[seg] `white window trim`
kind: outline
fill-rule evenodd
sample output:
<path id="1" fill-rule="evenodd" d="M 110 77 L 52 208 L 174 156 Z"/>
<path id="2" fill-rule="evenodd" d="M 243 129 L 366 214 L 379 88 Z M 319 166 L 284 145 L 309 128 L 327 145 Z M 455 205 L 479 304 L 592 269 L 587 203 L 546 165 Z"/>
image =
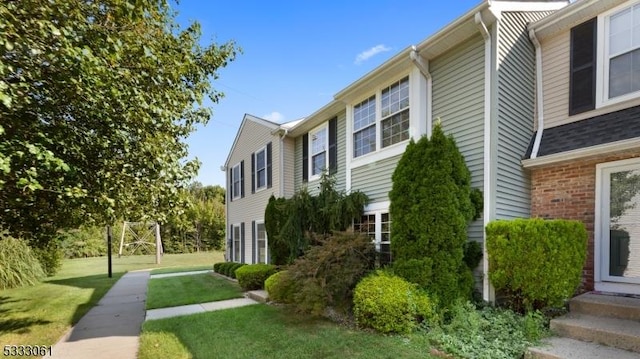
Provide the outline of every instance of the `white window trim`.
<path id="1" fill-rule="evenodd" d="M 231 184 L 232 200 L 240 199 L 242 196 L 242 177 L 240 165 L 242 163 L 239 163 L 232 167 L 231 172 L 232 183 Z M 238 193 L 236 196 L 235 189 L 235 183 L 234 176 L 236 169 L 238 172 L 238 180 L 239 184 L 238 189 Z"/>
<path id="2" fill-rule="evenodd" d="M 382 226 L 381 215 L 384 213 L 389 213 L 390 202 L 388 201 L 371 204 L 365 207 L 363 215 L 375 215 L 375 236 L 374 243 L 376 251 L 380 252 L 382 241 Z"/>
<path id="3" fill-rule="evenodd" d="M 268 180 L 267 175 L 267 169 L 268 165 L 267 158 L 267 147 L 265 146 L 260 149 L 254 152 L 253 157 L 254 155 L 255 170 L 254 181 L 254 185 L 255 191 L 256 193 L 265 189 L 268 187 L 267 184 Z M 258 187 L 258 177 L 257 156 L 259 152 L 264 152 L 264 160 L 265 158 L 264 175 L 265 179 L 264 184 L 262 187 Z"/>
<path id="4" fill-rule="evenodd" d="M 241 224 L 232 224 L 232 230 L 231 237 L 232 239 L 231 244 L 232 242 L 231 255 L 232 261 L 237 262 L 241 262 L 242 258 L 238 258 L 237 259 L 235 254 L 236 252 L 236 242 L 235 231 L 237 227 L 238 229 L 238 236 L 237 240 L 239 244 L 239 246 L 243 246 L 242 245 L 242 235 Z M 242 248 L 240 247 L 239 250 L 239 256 L 241 257 L 242 255 Z"/>
<path id="5" fill-rule="evenodd" d="M 611 281 L 611 279 L 607 274 L 606 269 L 603 269 L 605 263 L 604 259 L 606 252 L 603 246 L 603 234 L 605 229 L 603 225 L 603 210 L 604 206 L 609 206 L 606 202 L 607 196 L 603 191 L 603 187 L 605 179 L 604 176 L 612 169 L 619 170 L 623 170 L 627 167 L 634 167 L 640 165 L 640 158 L 634 158 L 625 160 L 596 164 L 596 174 L 594 220 L 594 284 L 595 290 L 602 291 L 616 292 L 640 295 L 640 285 L 631 283 L 626 283 L 623 281 Z"/>
<path id="6" fill-rule="evenodd" d="M 425 95 L 427 88 L 426 81 L 418 69 L 414 65 L 410 72 L 405 72 L 396 76 L 391 80 L 385 82 L 386 86 L 380 86 L 376 88 L 376 150 L 358 157 L 354 157 L 353 144 L 353 136 L 354 132 L 353 127 L 353 111 L 355 106 L 373 95 L 370 92 L 347 105 L 346 108 L 346 146 L 347 188 L 351 188 L 351 178 L 350 171 L 355 168 L 372 164 L 378 161 L 403 154 L 409 142 L 412 138 L 419 138 L 427 133 L 428 130 L 426 125 L 427 109 L 422 102 L 426 102 Z M 381 146 L 381 110 L 380 106 L 381 100 L 381 92 L 391 84 L 409 76 L 409 139 L 383 148 Z"/>
<path id="7" fill-rule="evenodd" d="M 326 122 L 308 132 L 309 139 L 308 144 L 308 152 L 309 154 L 307 163 L 309 176 L 308 181 L 312 181 L 320 179 L 322 173 L 317 174 L 313 175 L 313 159 L 314 155 L 312 150 L 313 146 L 313 136 L 314 134 L 323 130 L 326 130 L 325 145 L 325 169 L 329 169 L 329 137 L 328 122 Z"/>
<path id="8" fill-rule="evenodd" d="M 597 19 L 597 52 L 596 56 L 597 60 L 596 71 L 596 108 L 599 108 L 627 101 L 635 99 L 640 97 L 640 91 L 634 92 L 611 99 L 608 98 L 609 90 L 609 60 L 607 55 L 606 46 L 608 39 L 608 19 L 613 15 L 627 8 L 640 4 L 640 1 L 635 0 L 624 3 L 599 15 Z"/>
<path id="9" fill-rule="evenodd" d="M 258 246 L 258 225 L 260 224 L 264 225 L 264 220 L 255 220 L 255 225 L 253 229 L 255 234 L 255 241 L 254 245 L 257 252 Z M 268 241 L 268 236 L 266 230 L 266 226 L 265 228 L 265 264 L 268 264 L 269 260 Z M 257 263 L 260 263 L 259 252 L 256 256 Z"/>

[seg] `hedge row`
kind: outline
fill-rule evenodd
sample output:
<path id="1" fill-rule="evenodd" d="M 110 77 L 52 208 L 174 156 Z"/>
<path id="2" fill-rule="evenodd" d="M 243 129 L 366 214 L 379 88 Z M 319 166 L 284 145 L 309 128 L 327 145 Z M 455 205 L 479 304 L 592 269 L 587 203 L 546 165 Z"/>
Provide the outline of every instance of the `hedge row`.
<path id="1" fill-rule="evenodd" d="M 230 262 L 220 262 L 214 264 L 213 268 L 215 272 L 226 276 L 232 278 L 236 279 L 236 270 L 241 267 L 245 266 L 247 264 L 242 263 Z"/>

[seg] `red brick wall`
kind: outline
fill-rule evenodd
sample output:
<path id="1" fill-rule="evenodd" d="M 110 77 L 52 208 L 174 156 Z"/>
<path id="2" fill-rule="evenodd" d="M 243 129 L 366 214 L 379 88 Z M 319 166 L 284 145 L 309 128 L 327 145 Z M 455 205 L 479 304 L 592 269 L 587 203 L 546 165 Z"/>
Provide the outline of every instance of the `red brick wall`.
<path id="1" fill-rule="evenodd" d="M 620 152 L 615 155 L 597 156 L 536 168 L 531 170 L 532 189 L 531 194 L 532 198 L 531 207 L 532 217 L 536 217 L 552 219 L 566 219 L 579 220 L 585 223 L 588 233 L 588 252 L 586 262 L 583 271 L 583 281 L 581 291 L 593 290 L 594 284 L 594 232 L 596 164 L 631 158 L 640 157 L 640 150 Z"/>

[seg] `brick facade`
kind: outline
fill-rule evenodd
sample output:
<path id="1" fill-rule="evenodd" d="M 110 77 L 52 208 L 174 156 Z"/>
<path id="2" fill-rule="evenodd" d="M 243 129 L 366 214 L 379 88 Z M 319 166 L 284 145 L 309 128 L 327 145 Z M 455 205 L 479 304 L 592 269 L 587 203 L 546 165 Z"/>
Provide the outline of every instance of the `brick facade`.
<path id="1" fill-rule="evenodd" d="M 536 217 L 552 219 L 566 219 L 579 220 L 585 223 L 588 233 L 588 252 L 583 274 L 583 281 L 581 290 L 585 291 L 594 290 L 594 236 L 596 164 L 640 157 L 640 149 L 618 153 L 614 155 L 607 155 L 584 158 L 531 169 L 531 178 L 532 192 L 531 209 L 532 217 Z"/>

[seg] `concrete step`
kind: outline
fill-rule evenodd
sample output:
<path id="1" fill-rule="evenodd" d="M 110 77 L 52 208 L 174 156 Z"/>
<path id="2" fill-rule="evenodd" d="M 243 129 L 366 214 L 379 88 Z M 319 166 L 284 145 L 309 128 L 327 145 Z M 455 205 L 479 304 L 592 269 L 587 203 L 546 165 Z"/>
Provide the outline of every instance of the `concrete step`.
<path id="1" fill-rule="evenodd" d="M 578 313 L 596 316 L 610 317 L 631 320 L 640 321 L 640 298 L 616 295 L 600 294 L 591 292 L 583 294 L 574 298 L 570 302 L 570 311 L 574 313 Z"/>
<path id="2" fill-rule="evenodd" d="M 262 303 L 266 303 L 268 300 L 268 293 L 264 290 L 256 290 L 252 291 L 245 292 L 245 296 L 258 302 Z"/>
<path id="3" fill-rule="evenodd" d="M 525 359 L 614 359 L 640 359 L 640 354 L 591 342 L 586 342 L 568 338 L 553 337 L 544 341 L 541 346 L 530 348 L 525 355 Z"/>
<path id="4" fill-rule="evenodd" d="M 562 317 L 556 318 L 551 321 L 550 326 L 551 330 L 559 336 L 566 337 L 589 342 L 593 342 L 621 349 L 628 350 L 640 353 L 640 322 L 632 320 L 595 316 L 572 312 Z"/>

